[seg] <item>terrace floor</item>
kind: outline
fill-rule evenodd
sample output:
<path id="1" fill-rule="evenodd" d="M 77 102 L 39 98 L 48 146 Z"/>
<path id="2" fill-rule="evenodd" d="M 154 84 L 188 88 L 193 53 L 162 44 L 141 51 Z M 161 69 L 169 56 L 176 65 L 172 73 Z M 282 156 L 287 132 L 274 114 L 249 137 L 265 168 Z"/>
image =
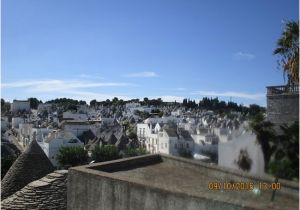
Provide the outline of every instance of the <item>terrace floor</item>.
<path id="1" fill-rule="evenodd" d="M 230 203 L 235 203 L 244 206 L 261 209 L 273 209 L 290 210 L 299 208 L 297 199 L 282 193 L 281 194 L 279 189 L 276 193 L 275 200 L 273 204 L 273 208 L 270 207 L 270 202 L 272 194 L 272 190 L 261 190 L 260 194 L 256 194 L 251 190 L 226 190 L 222 189 L 218 190 L 209 190 L 208 187 L 209 182 L 218 182 L 222 184 L 224 181 L 217 177 L 217 173 L 210 173 L 206 168 L 190 166 L 185 167 L 176 166 L 170 162 L 166 161 L 132 169 L 112 172 L 113 176 L 122 177 L 133 182 L 139 183 L 174 192 L 184 193 L 193 196 L 202 197 L 224 201 Z M 254 185 L 257 189 L 259 184 L 254 182 Z"/>

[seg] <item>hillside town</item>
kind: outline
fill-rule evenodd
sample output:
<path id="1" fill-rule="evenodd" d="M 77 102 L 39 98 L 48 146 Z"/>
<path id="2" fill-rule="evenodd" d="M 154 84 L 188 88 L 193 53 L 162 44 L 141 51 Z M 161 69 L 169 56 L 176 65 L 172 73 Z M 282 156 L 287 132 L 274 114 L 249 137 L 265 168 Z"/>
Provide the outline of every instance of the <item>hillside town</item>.
<path id="1" fill-rule="evenodd" d="M 1 195 L 0 209 L 5 210 L 189 210 L 292 210 L 299 209 L 299 1 L 218 1 L 174 1 L 170 0 L 132 1 L 70 1 L 2 0 L 1 5 L 2 44 L 1 83 Z"/>
<path id="2" fill-rule="evenodd" d="M 185 101 L 181 103 L 175 103 L 151 105 L 147 98 L 142 102 L 133 101 L 127 103 L 114 99 L 116 103 L 104 104 L 98 103 L 70 105 L 66 106 L 60 103 L 40 103 L 33 99 L 25 101 L 15 100 L 10 104 L 10 111 L 3 110 L 1 120 L 2 144 L 9 145 L 22 151 L 33 141 L 37 142 L 51 162 L 56 168 L 61 168 L 56 157 L 61 147 L 82 146 L 89 151 L 97 145 L 115 145 L 120 152 L 128 148 L 145 148 L 147 153 L 154 154 L 158 153 L 191 158 L 230 168 L 241 169 L 238 164 L 231 164 L 239 161 L 241 151 L 245 152 L 252 162 L 251 172 L 255 174 L 263 174 L 264 166 L 260 145 L 255 143 L 256 136 L 249 128 L 249 117 L 252 112 L 264 110 L 260 107 L 253 105 L 249 108 L 243 107 L 242 112 L 237 110 L 241 107 L 229 108 L 220 113 L 221 107 L 214 111 L 199 107 L 204 103 L 205 99 L 197 105 L 194 101 Z M 216 99 L 210 99 L 222 105 L 223 103 L 227 106 L 225 102 L 220 102 Z M 8 102 L 3 101 L 3 107 L 8 106 Z M 13 149 L 8 150 L 15 153 Z M 161 100 L 152 100 L 156 102 Z"/>

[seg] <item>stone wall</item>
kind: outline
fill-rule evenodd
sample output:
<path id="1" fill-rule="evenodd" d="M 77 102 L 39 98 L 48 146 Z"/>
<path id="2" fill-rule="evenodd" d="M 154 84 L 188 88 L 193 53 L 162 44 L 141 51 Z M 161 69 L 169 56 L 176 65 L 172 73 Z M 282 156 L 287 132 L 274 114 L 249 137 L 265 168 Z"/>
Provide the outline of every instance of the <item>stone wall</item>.
<path id="1" fill-rule="evenodd" d="M 280 94 L 278 95 L 268 95 L 267 98 L 267 120 L 275 124 L 276 125 L 285 124 L 283 123 L 289 124 L 293 123 L 295 121 L 299 121 L 299 94 Z"/>
<path id="2" fill-rule="evenodd" d="M 252 193 L 244 202 L 248 205 L 242 205 L 234 196 L 228 197 L 226 194 L 210 192 L 207 188 L 207 184 L 202 184 L 206 187 L 199 186 L 199 182 L 204 183 L 216 176 L 221 180 L 237 181 L 246 180 L 258 180 L 268 182 L 273 182 L 272 178 L 264 178 L 246 175 L 245 173 L 234 172 L 215 166 L 211 166 L 207 164 L 175 157 L 159 155 L 162 159 L 157 162 L 163 162 L 175 170 L 185 171 L 185 174 L 189 177 L 199 177 L 198 182 L 188 187 L 200 189 L 201 193 L 185 192 L 175 186 L 167 188 L 160 185 L 150 184 L 145 179 L 145 182 L 138 182 L 134 181 L 134 176 L 138 176 L 138 174 L 133 174 L 127 178 L 114 174 L 115 169 L 118 168 L 125 173 L 131 170 L 133 165 L 144 165 L 143 157 L 147 163 L 152 157 L 157 159 L 157 155 L 149 155 L 147 156 L 137 157 L 103 163 L 97 163 L 96 166 L 82 166 L 69 169 L 68 182 L 68 197 L 67 205 L 68 209 L 105 210 L 111 209 L 126 210 L 136 210 L 145 209 L 158 210 L 162 209 L 167 210 L 180 210 L 184 209 L 195 210 L 266 210 L 267 202 L 261 203 L 261 198 L 258 203 L 258 197 L 252 198 Z M 289 196 L 291 200 L 287 201 L 292 206 L 286 206 L 286 209 L 298 209 L 298 194 L 299 190 L 298 185 L 294 183 L 282 182 L 282 188 L 281 192 L 277 192 L 276 201 L 282 203 L 282 198 L 278 200 L 282 193 L 287 193 L 290 195 L 284 195 L 284 199 Z M 164 177 L 160 180 L 169 179 L 174 179 L 171 172 L 168 177 L 164 172 L 159 175 Z M 192 174 L 188 173 L 195 170 L 195 167 L 200 173 Z M 151 174 L 146 174 L 145 178 L 150 179 Z M 129 168 L 124 167 L 124 163 L 126 166 L 129 162 Z M 270 199 L 270 193 L 267 198 Z M 152 179 L 157 180 L 154 176 Z M 206 177 L 206 180 L 201 178 Z"/>

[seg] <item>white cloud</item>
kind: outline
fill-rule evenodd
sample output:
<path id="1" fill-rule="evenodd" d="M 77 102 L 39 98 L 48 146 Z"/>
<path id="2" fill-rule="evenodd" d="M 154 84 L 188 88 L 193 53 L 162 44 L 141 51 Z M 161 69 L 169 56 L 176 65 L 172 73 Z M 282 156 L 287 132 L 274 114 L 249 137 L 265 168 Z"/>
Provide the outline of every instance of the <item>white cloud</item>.
<path id="1" fill-rule="evenodd" d="M 250 53 L 244 52 L 239 51 L 239 52 L 233 54 L 233 56 L 235 59 L 242 60 L 252 60 L 256 57 L 255 55 Z"/>
<path id="2" fill-rule="evenodd" d="M 186 88 L 178 87 L 180 88 L 175 88 L 175 90 L 180 91 L 188 90 Z"/>
<path id="3" fill-rule="evenodd" d="M 83 89 L 87 88 L 106 87 L 118 87 L 131 86 L 135 84 L 123 83 L 94 83 L 92 82 L 72 80 L 68 81 L 60 80 L 38 80 L 34 81 L 22 81 L 7 83 L 3 83 L 0 88 L 13 88 L 17 89 L 21 91 L 25 91 L 31 96 L 29 97 L 35 96 L 39 96 L 47 100 L 50 99 L 47 97 L 57 97 L 61 96 L 75 99 L 89 101 L 94 99 L 98 100 L 102 100 L 111 99 L 115 97 L 125 100 L 129 100 L 129 97 L 121 94 L 105 94 L 94 92 L 84 91 Z"/>
<path id="4" fill-rule="evenodd" d="M 44 92 L 61 91 L 72 90 L 82 88 L 103 87 L 113 87 L 128 86 L 132 86 L 132 84 L 126 83 L 98 83 L 90 82 L 84 81 L 86 82 L 75 80 L 66 81 L 64 80 L 38 80 L 34 81 L 21 81 L 8 83 L 4 83 L 0 86 L 3 88 L 26 88 L 31 91 L 34 92 Z"/>
<path id="5" fill-rule="evenodd" d="M 125 95 L 115 94 L 105 94 L 92 92 L 84 91 L 67 91 L 64 93 L 68 95 L 66 96 L 74 99 L 77 100 L 82 100 L 87 101 L 87 102 L 95 99 L 98 101 L 102 101 L 108 99 L 112 99 L 115 97 L 119 98 L 117 99 L 130 100 L 130 98 L 129 97 Z M 66 97 L 65 95 L 64 97 Z"/>
<path id="6" fill-rule="evenodd" d="M 230 91 L 224 92 L 206 91 L 195 91 L 190 94 L 194 95 L 209 96 L 232 97 L 234 97 L 247 99 L 256 100 L 262 99 L 266 95 L 263 93 L 258 93 L 254 94 L 239 92 Z"/>
<path id="7" fill-rule="evenodd" d="M 174 102 L 174 101 L 178 102 L 182 102 L 185 97 L 179 96 L 163 95 L 161 96 L 150 96 L 147 98 L 151 99 L 155 99 L 160 98 L 165 102 Z"/>
<path id="8" fill-rule="evenodd" d="M 143 77 L 147 78 L 148 77 L 159 77 L 157 76 L 159 75 L 154 72 L 147 71 L 143 72 L 133 73 L 125 75 L 125 77 Z"/>
<path id="9" fill-rule="evenodd" d="M 91 79 L 104 79 L 104 78 L 98 75 L 83 74 L 80 74 L 79 76 L 80 78 Z"/>

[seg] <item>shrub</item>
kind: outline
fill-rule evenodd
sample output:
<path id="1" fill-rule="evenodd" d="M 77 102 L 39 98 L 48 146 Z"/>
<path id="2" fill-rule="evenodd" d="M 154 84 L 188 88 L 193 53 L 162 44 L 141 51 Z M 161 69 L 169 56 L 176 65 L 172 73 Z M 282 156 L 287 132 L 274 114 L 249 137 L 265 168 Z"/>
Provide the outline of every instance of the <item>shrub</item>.
<path id="1" fill-rule="evenodd" d="M 142 148 L 126 148 L 128 149 L 124 150 L 123 155 L 122 154 L 123 158 L 130 157 L 138 156 L 147 154 L 147 153 L 146 149 Z"/>
<path id="2" fill-rule="evenodd" d="M 118 150 L 116 146 L 114 145 L 107 145 L 101 146 L 97 145 L 92 151 L 92 159 L 96 161 L 97 162 L 101 162 L 113 160 L 118 159 L 120 158 Z"/>
<path id="3" fill-rule="evenodd" d="M 60 148 L 56 158 L 61 166 L 74 166 L 86 164 L 88 159 L 88 154 L 86 150 L 81 146 L 71 146 L 69 147 L 62 147 Z"/>
<path id="4" fill-rule="evenodd" d="M 178 153 L 179 151 L 179 155 L 180 157 L 189 158 L 193 158 L 193 156 L 190 150 L 188 150 L 181 148 L 183 149 L 179 149 Z"/>

